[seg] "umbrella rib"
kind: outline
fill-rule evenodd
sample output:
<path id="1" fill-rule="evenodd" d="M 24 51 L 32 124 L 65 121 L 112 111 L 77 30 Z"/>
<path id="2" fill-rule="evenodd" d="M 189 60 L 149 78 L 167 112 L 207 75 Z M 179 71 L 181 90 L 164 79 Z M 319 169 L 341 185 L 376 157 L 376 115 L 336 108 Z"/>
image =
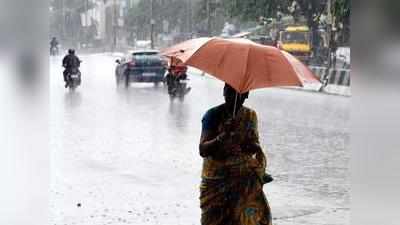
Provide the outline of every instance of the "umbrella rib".
<path id="1" fill-rule="evenodd" d="M 303 83 L 299 77 L 298 78 L 297 72 L 293 66 L 292 63 L 290 63 L 289 59 L 285 57 L 287 56 L 284 55 L 285 54 L 281 52 L 281 50 L 278 52 L 282 55 L 283 55 L 283 59 L 287 61 L 286 62 L 290 65 L 290 69 L 293 70 L 294 74 L 296 74 L 296 78 L 299 82 L 301 87 L 304 87 Z"/>
<path id="2" fill-rule="evenodd" d="M 226 54 L 224 54 L 228 51 L 229 47 L 233 44 L 231 43 L 228 44 L 230 45 L 223 49 L 223 52 L 224 50 L 223 54 L 221 54 L 222 56 L 219 61 L 218 64 L 217 68 L 221 67 L 219 66 L 222 65 L 225 58 L 226 58 Z"/>
<path id="3" fill-rule="evenodd" d="M 268 56 L 266 61 L 267 67 L 266 66 L 267 74 L 269 76 L 266 76 L 269 82 L 272 83 L 272 79 L 271 68 L 271 62 L 269 59 L 268 61 L 269 55 L 266 56 Z"/>
<path id="4" fill-rule="evenodd" d="M 249 65 L 249 58 L 250 54 L 251 46 L 250 44 L 246 44 L 249 46 L 247 54 L 247 57 L 245 71 L 245 75 L 241 83 L 239 92 L 241 93 L 244 89 L 244 87 L 243 87 L 245 83 L 245 82 L 249 77 L 249 72 L 248 74 L 247 70 L 249 66 L 248 63 Z"/>
<path id="5" fill-rule="evenodd" d="M 201 49 L 209 43 L 210 41 L 218 39 L 216 37 L 212 37 L 212 38 L 204 43 L 194 51 L 191 55 L 186 61 L 187 62 L 183 62 L 189 65 L 190 62 L 189 62 L 192 57 Z"/>
<path id="6" fill-rule="evenodd" d="M 178 50 L 172 51 L 170 50 L 175 48 L 172 47 L 168 48 L 167 48 L 161 51 L 162 53 L 163 54 L 168 57 L 175 57 L 181 59 L 182 62 L 186 64 L 195 53 L 210 41 L 217 38 L 213 37 L 210 38 L 198 38 L 201 39 L 209 39 L 203 43 L 198 47 L 195 45 L 197 48 L 186 47 L 184 48 L 185 45 L 181 43 L 177 45 L 183 45 L 183 47 L 176 49 Z M 187 59 L 183 60 L 179 57 L 179 53 L 183 53 L 188 51 L 192 51 L 193 49 L 193 51 Z M 182 43 L 186 43 L 190 41 L 186 41 Z"/>

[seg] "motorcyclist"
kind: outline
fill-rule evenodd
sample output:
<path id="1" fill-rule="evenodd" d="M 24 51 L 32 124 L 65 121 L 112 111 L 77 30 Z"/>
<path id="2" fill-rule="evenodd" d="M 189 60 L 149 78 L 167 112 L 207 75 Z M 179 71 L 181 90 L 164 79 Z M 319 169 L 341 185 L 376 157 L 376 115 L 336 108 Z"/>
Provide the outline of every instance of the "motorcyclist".
<path id="1" fill-rule="evenodd" d="M 170 68 L 168 68 L 168 72 L 165 78 L 168 89 L 168 93 L 171 94 L 175 91 L 177 84 L 176 86 L 177 81 L 176 83 L 176 77 L 173 73 L 173 71 L 170 66 Z"/>
<path id="2" fill-rule="evenodd" d="M 168 93 L 171 94 L 178 88 L 178 85 L 180 85 L 180 81 L 182 80 L 186 80 L 187 78 L 187 66 L 184 65 L 178 62 L 176 62 L 173 60 L 171 60 L 171 64 L 169 68 L 168 69 L 168 73 L 166 76 L 166 80 L 168 88 Z M 187 92 L 191 89 L 190 88 L 191 87 L 186 88 L 185 92 Z"/>
<path id="3" fill-rule="evenodd" d="M 80 64 L 81 60 L 75 55 L 75 51 L 74 49 L 70 49 L 69 48 L 68 53 L 64 58 L 63 57 L 62 64 L 65 69 L 63 73 L 65 84 L 66 89 L 68 86 L 68 79 L 69 79 L 68 75 L 72 73 L 72 71 L 76 69 L 78 71 L 79 77 L 79 82 L 81 79 L 81 74 L 79 71 Z"/>
<path id="4" fill-rule="evenodd" d="M 50 42 L 50 51 L 52 51 L 52 49 L 55 49 L 57 53 L 58 51 L 58 47 L 59 43 L 57 39 L 55 38 L 57 37 L 53 37 L 51 41 Z"/>

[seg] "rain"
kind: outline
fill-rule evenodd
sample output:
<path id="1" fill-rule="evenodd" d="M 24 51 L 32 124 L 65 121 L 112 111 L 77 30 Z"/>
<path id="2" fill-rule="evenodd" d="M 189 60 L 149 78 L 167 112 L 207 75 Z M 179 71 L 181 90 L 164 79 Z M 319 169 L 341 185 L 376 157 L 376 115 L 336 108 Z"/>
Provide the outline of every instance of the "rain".
<path id="1" fill-rule="evenodd" d="M 166 77 L 172 64 L 171 58 L 162 54 L 164 49 L 189 40 L 205 37 L 212 37 L 230 40 L 238 38 L 249 40 L 257 45 L 291 53 L 319 82 L 296 87 L 281 86 L 252 90 L 244 105 L 257 112 L 260 143 L 268 161 L 267 171 L 275 180 L 262 186 L 271 208 L 273 225 L 302 224 L 331 225 L 350 225 L 349 132 L 351 90 L 350 31 L 350 1 L 342 0 L 304 1 L 300 0 L 264 0 L 250 1 L 228 0 L 50 0 L 47 44 L 48 62 L 38 62 L 48 66 L 48 117 L 49 155 L 50 169 L 49 222 L 56 225 L 126 224 L 159 225 L 200 225 L 200 185 L 203 159 L 199 154 L 199 143 L 203 116 L 207 110 L 224 102 L 223 89 L 225 83 L 212 74 L 190 65 L 180 64 L 187 76 L 183 90 L 170 87 Z M 75 84 L 71 75 L 65 81 L 63 60 L 71 49 L 80 60 L 80 81 Z M 32 97 L 28 89 L 38 87 L 26 84 L 44 81 L 34 76 L 16 81 L 26 91 L 26 95 Z M 32 71 L 35 63 L 27 52 L 15 55 L 25 60 L 21 71 Z M 132 69 L 155 62 L 160 70 L 143 71 L 138 74 L 129 74 Z M 12 106 L 23 111 L 19 105 Z"/>

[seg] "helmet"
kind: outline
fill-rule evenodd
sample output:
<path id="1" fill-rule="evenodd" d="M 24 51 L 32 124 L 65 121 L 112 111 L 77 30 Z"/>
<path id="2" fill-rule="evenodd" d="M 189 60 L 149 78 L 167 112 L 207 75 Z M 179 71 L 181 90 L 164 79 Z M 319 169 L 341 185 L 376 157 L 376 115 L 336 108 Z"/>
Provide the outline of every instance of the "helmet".
<path id="1" fill-rule="evenodd" d="M 75 54 L 75 50 L 73 49 L 69 49 L 68 52 L 70 54 Z"/>

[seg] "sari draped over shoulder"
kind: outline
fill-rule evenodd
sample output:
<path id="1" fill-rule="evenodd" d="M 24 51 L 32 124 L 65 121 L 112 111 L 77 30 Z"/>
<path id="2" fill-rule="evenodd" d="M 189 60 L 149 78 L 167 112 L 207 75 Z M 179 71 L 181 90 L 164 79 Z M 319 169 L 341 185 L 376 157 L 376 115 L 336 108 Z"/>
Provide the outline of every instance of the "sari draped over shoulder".
<path id="1" fill-rule="evenodd" d="M 229 156 L 223 159 L 216 159 L 211 156 L 204 158 L 202 172 L 202 179 L 200 187 L 200 206 L 202 211 L 201 220 L 201 225 L 272 225 L 271 218 L 270 208 L 267 200 L 262 188 L 264 184 L 260 183 L 259 174 L 265 172 L 266 163 L 266 159 L 263 152 L 258 152 L 252 154 L 246 151 L 240 151 L 240 153 Z M 259 139 L 257 127 L 257 117 L 255 111 L 243 106 L 238 112 L 235 118 L 235 139 L 239 144 L 248 142 L 259 143 Z M 203 132 L 210 132 L 216 135 L 221 131 L 223 124 L 227 117 L 224 113 L 223 104 L 209 110 L 204 116 L 202 122 L 202 126 Z"/>

